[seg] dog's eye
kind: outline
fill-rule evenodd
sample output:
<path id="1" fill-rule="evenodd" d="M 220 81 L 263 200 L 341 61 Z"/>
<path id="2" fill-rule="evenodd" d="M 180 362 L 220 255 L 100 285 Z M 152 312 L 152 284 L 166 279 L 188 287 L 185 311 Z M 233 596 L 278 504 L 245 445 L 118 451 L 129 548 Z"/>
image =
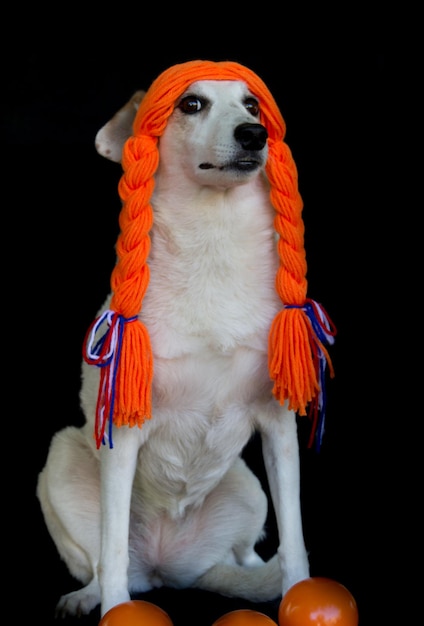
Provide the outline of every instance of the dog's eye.
<path id="1" fill-rule="evenodd" d="M 192 114 L 196 113 L 202 109 L 204 105 L 204 101 L 199 98 L 195 96 L 186 96 L 179 103 L 178 107 L 183 113 L 188 114 Z"/>
<path id="2" fill-rule="evenodd" d="M 248 97 L 244 102 L 245 107 L 249 113 L 255 117 L 259 116 L 259 105 L 258 101 L 254 98 L 252 97 Z"/>

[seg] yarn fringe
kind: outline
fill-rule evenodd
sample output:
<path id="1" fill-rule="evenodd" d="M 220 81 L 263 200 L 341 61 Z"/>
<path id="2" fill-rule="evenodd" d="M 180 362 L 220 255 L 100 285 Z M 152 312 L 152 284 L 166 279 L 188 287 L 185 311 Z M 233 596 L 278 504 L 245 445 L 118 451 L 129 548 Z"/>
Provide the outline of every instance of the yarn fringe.
<path id="1" fill-rule="evenodd" d="M 307 408 L 309 404 L 309 414 L 313 416 L 313 425 L 310 444 L 318 427 L 321 440 L 325 424 L 319 424 L 319 415 L 321 411 L 325 417 L 325 364 L 329 366 L 330 376 L 334 378 L 334 370 L 329 354 L 323 343 L 333 343 L 336 329 L 322 306 L 308 298 L 303 306 L 287 305 L 277 315 L 273 322 L 269 336 L 269 374 L 274 383 L 273 394 L 281 404 L 288 400 L 288 407 L 302 416 L 307 414 Z"/>
<path id="2" fill-rule="evenodd" d="M 100 370 L 99 390 L 96 408 L 95 435 L 97 448 L 108 439 L 110 448 L 113 448 L 112 431 L 112 423 L 118 427 L 124 425 L 141 427 L 145 420 L 151 418 L 152 411 L 151 402 L 151 393 L 153 374 L 153 359 L 149 335 L 146 328 L 137 317 L 126 318 L 112 311 L 108 310 L 95 320 L 89 328 L 84 342 L 83 357 L 88 364 L 98 366 Z M 103 324 L 107 323 L 106 330 L 97 341 L 96 337 Z M 109 429 L 106 435 L 106 425 L 109 421 Z"/>

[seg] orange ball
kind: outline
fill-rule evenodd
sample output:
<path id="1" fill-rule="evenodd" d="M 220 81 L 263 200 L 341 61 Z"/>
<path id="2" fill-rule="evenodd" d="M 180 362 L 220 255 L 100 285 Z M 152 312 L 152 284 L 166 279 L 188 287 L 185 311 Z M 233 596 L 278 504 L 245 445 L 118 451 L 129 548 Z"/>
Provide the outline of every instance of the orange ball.
<path id="1" fill-rule="evenodd" d="M 134 600 L 119 604 L 111 608 L 103 617 L 99 622 L 99 626 L 140 626 L 144 624 L 147 626 L 173 626 L 173 623 L 167 613 L 157 605 L 143 600 Z"/>
<path id="2" fill-rule="evenodd" d="M 260 612 L 248 609 L 239 609 L 225 614 L 213 623 L 212 626 L 276 626 L 276 622 L 266 615 Z"/>
<path id="3" fill-rule="evenodd" d="M 299 582 L 291 587 L 280 602 L 278 616 L 279 626 L 358 626 L 358 612 L 356 602 L 352 595 L 345 586 L 333 580 L 322 577 L 312 577 Z"/>

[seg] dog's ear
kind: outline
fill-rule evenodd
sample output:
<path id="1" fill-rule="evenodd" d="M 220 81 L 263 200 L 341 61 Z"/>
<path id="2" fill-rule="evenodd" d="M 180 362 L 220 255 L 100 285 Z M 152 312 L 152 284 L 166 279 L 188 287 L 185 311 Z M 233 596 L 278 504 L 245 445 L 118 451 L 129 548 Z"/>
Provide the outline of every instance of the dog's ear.
<path id="1" fill-rule="evenodd" d="M 95 146 L 98 153 L 108 159 L 117 162 L 121 161 L 123 146 L 125 142 L 132 134 L 132 125 L 140 103 L 146 92 L 141 90 L 134 93 L 130 100 L 98 131 L 95 140 Z"/>

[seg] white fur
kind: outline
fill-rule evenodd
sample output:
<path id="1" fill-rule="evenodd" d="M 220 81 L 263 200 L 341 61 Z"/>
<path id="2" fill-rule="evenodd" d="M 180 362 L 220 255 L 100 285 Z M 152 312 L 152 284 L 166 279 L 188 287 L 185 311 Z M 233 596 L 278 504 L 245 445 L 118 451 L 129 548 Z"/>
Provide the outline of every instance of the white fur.
<path id="1" fill-rule="evenodd" d="M 39 477 L 37 492 L 48 528 L 69 571 L 86 586 L 59 599 L 59 614 L 88 613 L 101 602 L 101 614 L 135 594 L 158 586 L 195 587 L 253 601 L 264 601 L 280 597 L 295 583 L 309 576 L 308 560 L 303 538 L 300 506 L 298 441 L 295 415 L 273 398 L 267 363 L 269 324 L 282 305 L 275 291 L 275 277 L 278 264 L 273 223 L 275 212 L 269 201 L 268 184 L 264 172 L 268 149 L 243 150 L 234 136 L 234 129 L 241 123 L 259 123 L 246 107 L 247 87 L 240 81 L 199 81 L 186 92 L 205 104 L 197 114 L 186 115 L 177 105 L 159 142 L 160 158 L 152 204 L 154 209 L 149 287 L 144 298 L 141 316 L 149 331 L 154 355 L 153 415 L 141 428 L 113 428 L 113 449 L 105 444 L 97 451 L 92 434 L 99 375 L 98 368 L 83 363 L 81 401 L 88 422 L 81 428 L 68 427 L 54 435 L 46 464 Z M 253 548 L 263 536 L 268 503 L 260 483 L 239 455 L 255 430 L 261 433 L 264 458 L 279 531 L 279 550 L 266 564 Z M 142 93 L 138 93 L 97 135 L 96 144 L 99 153 L 118 162 Z M 233 164 L 255 158 L 258 167 L 239 169 Z M 210 163 L 213 167 L 201 170 L 199 163 Z"/>

